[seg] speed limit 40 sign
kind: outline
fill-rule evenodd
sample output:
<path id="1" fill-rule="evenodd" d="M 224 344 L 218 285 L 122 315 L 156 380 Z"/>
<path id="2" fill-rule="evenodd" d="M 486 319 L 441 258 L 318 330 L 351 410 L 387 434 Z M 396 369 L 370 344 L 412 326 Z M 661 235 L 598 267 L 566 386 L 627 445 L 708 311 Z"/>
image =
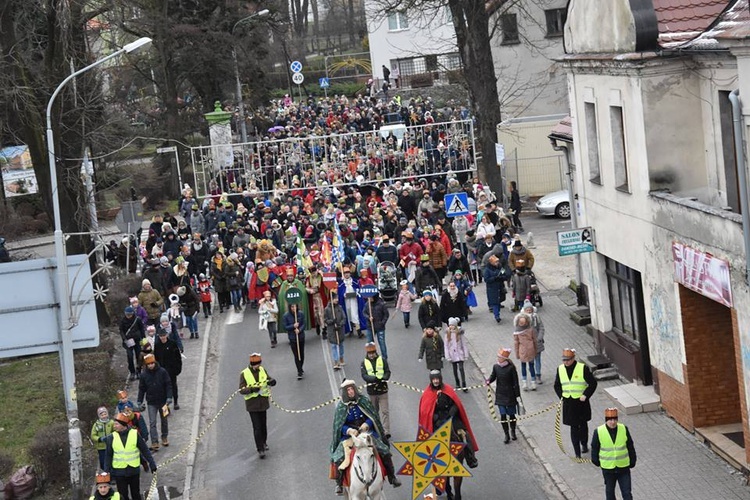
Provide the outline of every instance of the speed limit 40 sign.
<path id="1" fill-rule="evenodd" d="M 293 73 L 292 78 L 293 83 L 297 84 L 298 85 L 302 84 L 304 80 L 304 75 L 300 72 L 297 72 Z"/>

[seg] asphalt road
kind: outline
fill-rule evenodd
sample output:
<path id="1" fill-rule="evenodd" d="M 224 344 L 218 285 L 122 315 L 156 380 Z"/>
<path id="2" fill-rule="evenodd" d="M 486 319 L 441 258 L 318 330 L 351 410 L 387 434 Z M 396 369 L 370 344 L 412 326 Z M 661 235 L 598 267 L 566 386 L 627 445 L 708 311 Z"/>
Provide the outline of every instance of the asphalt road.
<path id="1" fill-rule="evenodd" d="M 285 498 L 334 498 L 334 482 L 328 479 L 329 449 L 334 405 L 301 414 L 287 413 L 272 407 L 268 414 L 270 450 L 265 460 L 260 460 L 255 450 L 250 419 L 245 410 L 241 396 L 237 396 L 224 411 L 199 449 L 192 498 L 262 498 L 272 498 L 280 494 Z M 345 376 L 360 382 L 359 366 L 364 354 L 364 340 L 348 338 L 345 344 L 346 373 L 332 371 L 329 357 L 324 352 L 330 345 L 317 337 L 314 330 L 307 332 L 305 379 L 297 381 L 291 351 L 285 335 L 280 336 L 278 348 L 271 349 L 267 334 L 258 332 L 256 311 L 248 310 L 240 314 L 226 313 L 216 322 L 208 371 L 204 414 L 211 417 L 238 386 L 239 372 L 246 366 L 249 352 L 258 351 L 263 354 L 264 366 L 278 382 L 273 395 L 281 406 L 291 409 L 305 409 L 337 397 L 339 384 Z M 464 480 L 464 498 L 525 499 L 561 498 L 523 440 L 503 445 L 501 426 L 491 421 L 483 389 L 461 394 L 480 446 L 478 468 L 472 470 L 474 477 Z M 387 342 L 393 380 L 422 388 L 428 383 L 425 364 L 416 362 L 421 334 L 418 328 L 405 329 L 399 312 L 392 309 L 387 328 Z M 410 441 L 416 437 L 419 394 L 391 384 L 390 394 L 391 428 L 394 441 Z M 397 490 L 386 484 L 384 491 L 388 499 L 410 499 L 411 477 L 401 476 L 403 486 Z M 467 366 L 467 378 L 470 385 L 482 382 L 478 369 L 470 360 Z M 398 469 L 405 461 L 394 449 L 394 461 Z M 453 384 L 452 370 L 446 365 L 446 381 Z M 468 334 L 484 334 L 488 332 L 472 331 L 468 322 Z M 416 307 L 412 319 L 415 324 Z"/>

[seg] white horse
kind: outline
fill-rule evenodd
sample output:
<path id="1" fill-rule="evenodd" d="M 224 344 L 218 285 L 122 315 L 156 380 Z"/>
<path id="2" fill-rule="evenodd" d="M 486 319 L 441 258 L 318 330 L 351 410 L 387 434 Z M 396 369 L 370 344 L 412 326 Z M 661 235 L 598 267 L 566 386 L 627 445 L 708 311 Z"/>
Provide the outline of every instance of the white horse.
<path id="1" fill-rule="evenodd" d="M 347 497 L 351 500 L 381 500 L 384 479 L 381 467 L 377 457 L 375 443 L 373 438 L 368 432 L 362 432 L 357 436 L 352 436 L 354 455 L 349 470 L 349 486 L 347 490 Z"/>

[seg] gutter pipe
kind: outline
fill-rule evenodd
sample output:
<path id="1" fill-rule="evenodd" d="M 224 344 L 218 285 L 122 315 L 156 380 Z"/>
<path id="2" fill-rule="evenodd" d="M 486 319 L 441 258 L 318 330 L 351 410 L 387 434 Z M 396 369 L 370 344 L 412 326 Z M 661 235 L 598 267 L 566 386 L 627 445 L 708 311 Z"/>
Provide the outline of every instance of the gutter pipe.
<path id="1" fill-rule="evenodd" d="M 745 272 L 745 282 L 750 284 L 750 209 L 748 206 L 750 198 L 748 191 L 747 173 L 745 161 L 745 145 L 741 109 L 741 102 L 739 96 L 739 89 L 736 89 L 729 94 L 729 99 L 732 105 L 735 155 L 740 187 L 740 204 L 742 219 L 746 267 Z"/>

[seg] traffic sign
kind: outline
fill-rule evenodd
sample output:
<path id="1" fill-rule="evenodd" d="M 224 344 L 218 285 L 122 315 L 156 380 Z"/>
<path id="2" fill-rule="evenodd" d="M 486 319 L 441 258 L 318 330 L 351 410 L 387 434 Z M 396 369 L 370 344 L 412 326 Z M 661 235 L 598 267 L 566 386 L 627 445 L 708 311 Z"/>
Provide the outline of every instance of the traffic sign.
<path id="1" fill-rule="evenodd" d="M 323 77 L 322 76 L 319 80 L 319 84 L 320 88 L 328 88 L 330 87 L 330 83 L 329 78 Z"/>
<path id="2" fill-rule="evenodd" d="M 285 297 L 286 302 L 290 305 L 297 305 L 301 303 L 302 297 L 301 293 L 299 289 L 295 287 L 292 287 L 286 290 Z"/>
<path id="3" fill-rule="evenodd" d="M 372 285 L 365 285 L 360 288 L 359 292 L 361 297 L 367 298 L 375 296 L 378 294 L 378 290 L 376 286 Z"/>
<path id="4" fill-rule="evenodd" d="M 290 68 L 293 73 L 298 73 L 302 71 L 302 63 L 298 61 L 294 60 L 290 65 Z"/>
<path id="5" fill-rule="evenodd" d="M 304 78 L 303 74 L 299 72 L 295 72 L 292 76 L 292 82 L 298 85 L 303 84 Z"/>
<path id="6" fill-rule="evenodd" d="M 177 150 L 176 146 L 172 146 L 168 147 L 165 147 L 157 148 L 156 152 L 159 154 L 169 153 L 173 153 L 177 151 Z"/>
<path id="7" fill-rule="evenodd" d="M 449 217 L 453 217 L 461 215 L 469 215 L 468 202 L 468 193 L 453 193 L 451 194 L 445 194 L 444 201 L 446 208 L 446 215 Z"/>

